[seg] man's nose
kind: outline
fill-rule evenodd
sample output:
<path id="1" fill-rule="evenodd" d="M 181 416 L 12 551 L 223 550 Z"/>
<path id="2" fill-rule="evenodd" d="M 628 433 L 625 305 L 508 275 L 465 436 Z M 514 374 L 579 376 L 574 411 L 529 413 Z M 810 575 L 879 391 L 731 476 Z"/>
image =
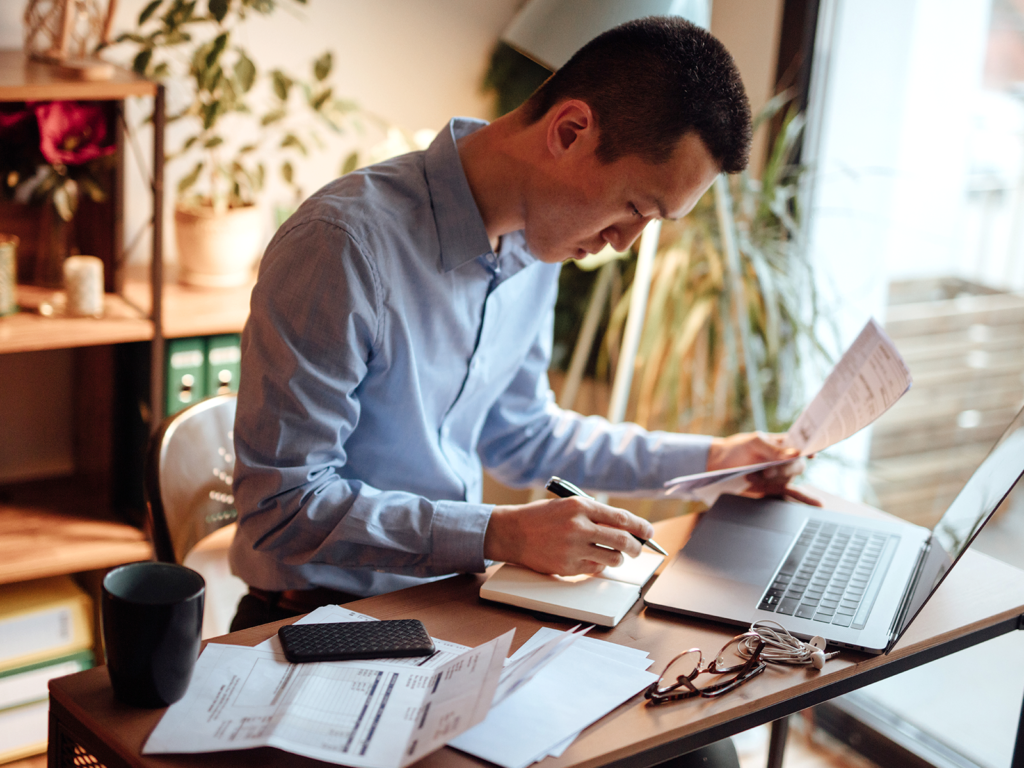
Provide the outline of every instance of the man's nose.
<path id="1" fill-rule="evenodd" d="M 617 252 L 622 252 L 628 249 L 640 235 L 650 220 L 650 217 L 634 218 L 628 222 L 609 227 L 602 232 L 602 236 Z"/>

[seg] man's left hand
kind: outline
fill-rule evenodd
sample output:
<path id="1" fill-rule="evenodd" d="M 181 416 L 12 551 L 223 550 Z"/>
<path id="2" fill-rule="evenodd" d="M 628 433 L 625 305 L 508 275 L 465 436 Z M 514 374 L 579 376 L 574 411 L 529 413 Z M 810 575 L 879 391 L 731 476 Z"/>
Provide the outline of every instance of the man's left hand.
<path id="1" fill-rule="evenodd" d="M 706 469 L 710 471 L 780 460 L 793 459 L 789 463 L 765 469 L 747 476 L 749 485 L 743 495 L 759 497 L 768 496 L 786 496 L 814 506 L 822 506 L 819 501 L 789 486 L 790 481 L 805 471 L 806 463 L 797 449 L 784 447 L 785 434 L 754 432 L 736 434 L 723 438 L 714 438 L 709 449 Z"/>

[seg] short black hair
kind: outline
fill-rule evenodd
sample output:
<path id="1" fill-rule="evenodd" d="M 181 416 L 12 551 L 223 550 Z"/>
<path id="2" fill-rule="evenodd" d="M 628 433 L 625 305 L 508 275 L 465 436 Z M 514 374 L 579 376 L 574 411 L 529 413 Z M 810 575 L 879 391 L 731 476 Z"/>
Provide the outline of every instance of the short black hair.
<path id="1" fill-rule="evenodd" d="M 682 136 L 694 130 L 725 173 L 736 173 L 747 167 L 752 135 L 750 106 L 735 61 L 722 44 L 707 31 L 679 17 L 649 17 L 614 27 L 589 42 L 534 92 L 523 106 L 528 124 L 536 123 L 557 103 L 575 97 L 587 103 L 594 112 L 600 136 L 596 156 L 606 164 L 624 156 L 637 155 L 651 163 L 667 162 Z"/>

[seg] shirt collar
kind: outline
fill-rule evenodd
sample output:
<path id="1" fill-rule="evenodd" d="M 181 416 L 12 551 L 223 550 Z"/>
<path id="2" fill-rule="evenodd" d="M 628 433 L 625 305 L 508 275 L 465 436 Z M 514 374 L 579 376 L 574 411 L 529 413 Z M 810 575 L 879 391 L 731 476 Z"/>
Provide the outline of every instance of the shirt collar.
<path id="1" fill-rule="evenodd" d="M 492 252 L 484 223 L 472 194 L 459 157 L 456 143 L 458 139 L 486 125 L 484 121 L 467 118 L 453 118 L 445 130 L 440 131 L 425 152 L 425 170 L 441 252 L 441 267 L 447 272 L 481 256 Z"/>

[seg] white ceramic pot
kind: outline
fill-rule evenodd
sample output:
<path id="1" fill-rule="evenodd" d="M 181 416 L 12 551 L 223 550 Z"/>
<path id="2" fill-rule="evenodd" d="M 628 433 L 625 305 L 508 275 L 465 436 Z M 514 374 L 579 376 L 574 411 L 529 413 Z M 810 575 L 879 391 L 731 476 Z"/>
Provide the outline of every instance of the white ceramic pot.
<path id="1" fill-rule="evenodd" d="M 262 238 L 262 219 L 259 209 L 254 206 L 230 209 L 223 214 L 216 214 L 211 207 L 176 207 L 175 212 L 175 228 L 179 266 L 179 281 L 189 285 L 214 288 L 237 286 L 244 283 L 252 277 L 254 267 L 259 257 Z"/>

